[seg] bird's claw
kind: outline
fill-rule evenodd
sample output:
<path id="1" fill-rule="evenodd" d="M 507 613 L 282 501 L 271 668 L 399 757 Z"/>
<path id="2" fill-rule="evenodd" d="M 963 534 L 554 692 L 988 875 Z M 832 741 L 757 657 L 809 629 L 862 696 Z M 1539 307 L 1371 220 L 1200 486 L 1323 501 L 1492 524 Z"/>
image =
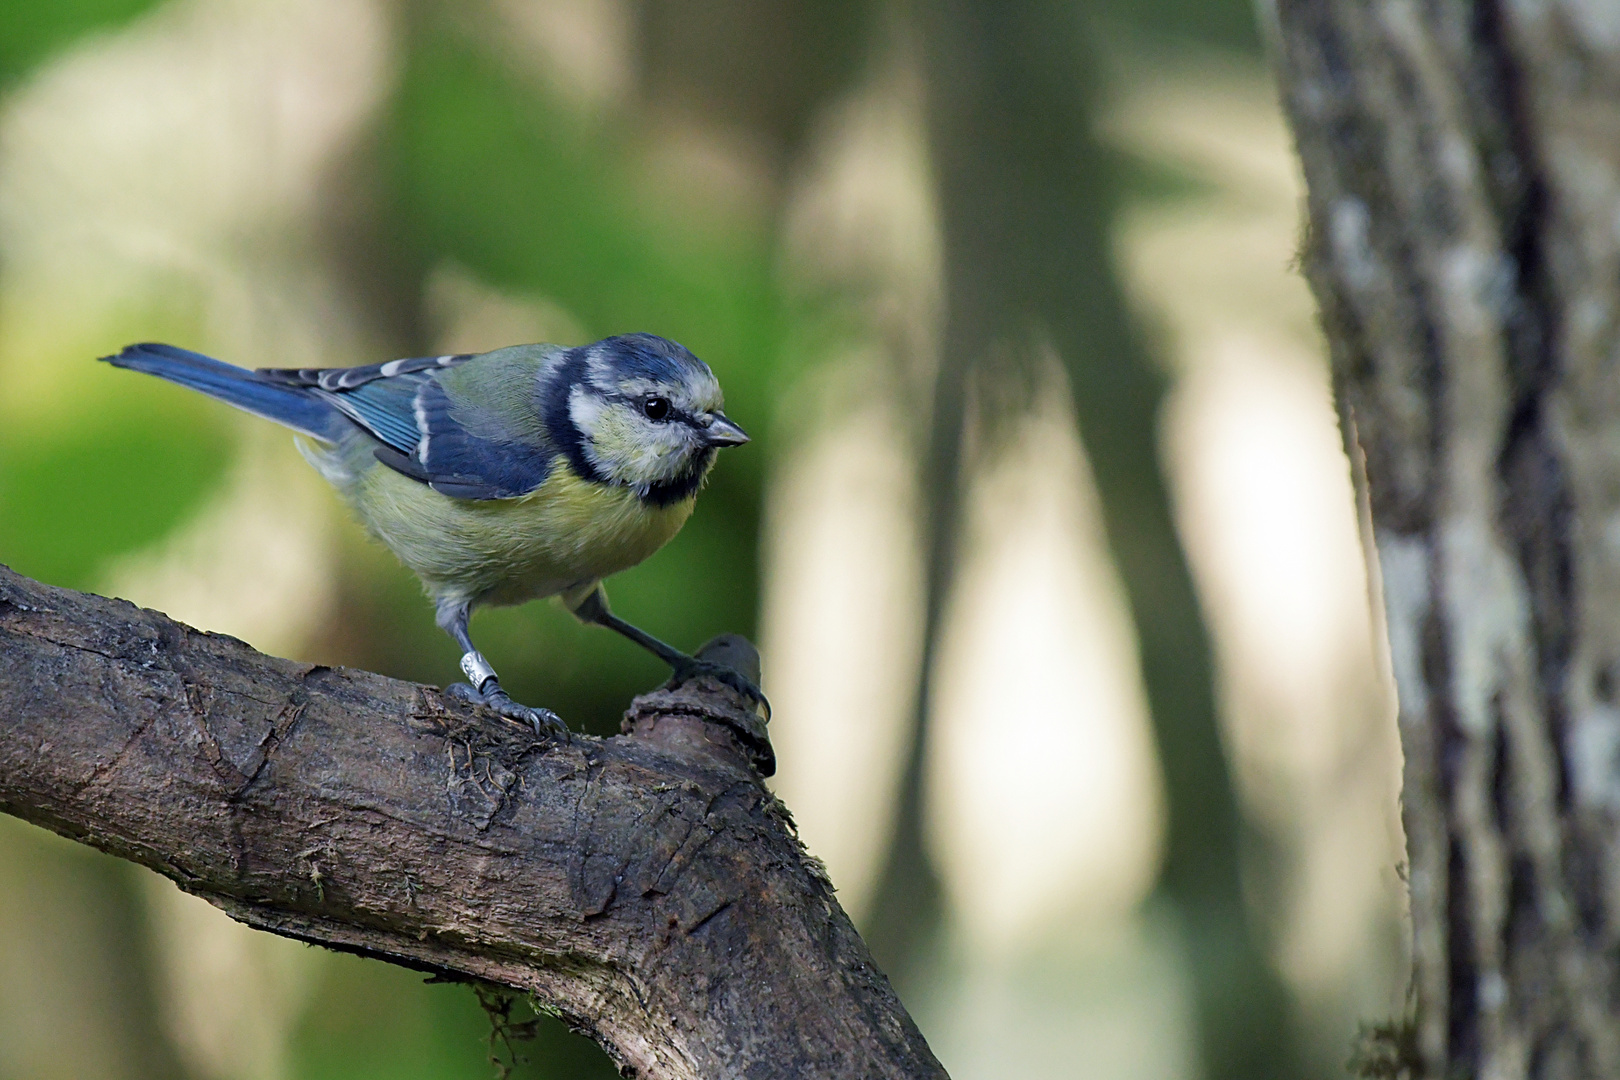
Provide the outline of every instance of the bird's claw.
<path id="1" fill-rule="evenodd" d="M 765 719 L 770 720 L 771 706 L 763 691 L 752 681 L 732 667 L 689 656 L 685 661 L 674 666 L 672 677 L 668 685 L 677 687 L 697 677 L 704 676 L 716 679 L 762 707 Z"/>
<path id="2" fill-rule="evenodd" d="M 530 726 L 539 737 L 553 736 L 568 740 L 570 732 L 558 714 L 549 709 L 527 706 L 515 701 L 491 679 L 482 693 L 467 683 L 455 683 L 446 688 L 447 694 L 460 700 L 488 707 L 504 718 Z"/>

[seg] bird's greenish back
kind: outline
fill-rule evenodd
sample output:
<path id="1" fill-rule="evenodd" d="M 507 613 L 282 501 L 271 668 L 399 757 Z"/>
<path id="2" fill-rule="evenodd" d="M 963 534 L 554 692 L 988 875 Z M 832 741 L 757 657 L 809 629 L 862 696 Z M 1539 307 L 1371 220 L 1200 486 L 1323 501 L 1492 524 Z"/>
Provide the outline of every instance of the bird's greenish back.
<path id="1" fill-rule="evenodd" d="M 481 438 L 520 442 L 537 447 L 553 448 L 537 400 L 537 379 L 543 366 L 558 362 L 567 350 L 557 345 L 531 344 L 504 348 L 485 353 L 465 363 L 438 373 L 437 379 L 451 402 L 450 416 L 468 432 Z"/>

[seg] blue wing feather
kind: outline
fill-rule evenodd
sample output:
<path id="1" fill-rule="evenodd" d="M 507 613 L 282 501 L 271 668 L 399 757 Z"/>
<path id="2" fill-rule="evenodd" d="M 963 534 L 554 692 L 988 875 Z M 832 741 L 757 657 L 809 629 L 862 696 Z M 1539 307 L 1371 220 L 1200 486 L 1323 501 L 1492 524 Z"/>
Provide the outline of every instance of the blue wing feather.
<path id="1" fill-rule="evenodd" d="M 471 433 L 452 413 L 451 403 L 437 375 L 479 357 L 469 354 L 407 359 L 343 369 L 242 369 L 184 349 L 158 344 L 140 344 L 105 359 L 114 365 L 155 374 L 332 443 L 363 430 L 382 444 L 374 453 L 383 464 L 453 497 L 479 500 L 513 498 L 537 489 L 547 478 L 558 450 L 549 445 L 537 445 L 531 433 L 501 438 L 499 425 L 480 425 L 480 434 Z"/>
<path id="2" fill-rule="evenodd" d="M 470 353 L 401 359 L 377 364 L 345 368 L 315 369 L 285 369 L 263 368 L 257 369 L 257 374 L 271 381 L 293 385 L 317 387 L 329 391 L 351 390 L 379 379 L 388 379 L 396 376 L 455 367 L 478 356 Z"/>
<path id="3" fill-rule="evenodd" d="M 453 497 L 480 500 L 510 498 L 533 492 L 548 477 L 555 451 L 515 437 L 509 440 L 472 434 L 452 413 L 451 402 L 436 375 L 478 357 L 469 354 L 402 360 L 348 369 L 261 369 L 260 374 L 275 381 L 307 388 L 385 444 L 374 453 L 381 463 Z"/>
<path id="4" fill-rule="evenodd" d="M 414 419 L 425 437 L 418 440 L 415 457 L 434 489 L 459 498 L 492 499 L 520 496 L 540 486 L 549 474 L 555 451 L 516 439 L 506 440 L 473 434 L 452 415 L 452 403 L 443 386 L 433 376 L 423 376 L 412 403 Z"/>
<path id="5" fill-rule="evenodd" d="M 415 454 L 421 437 L 414 411 L 414 401 L 419 390 L 421 377 L 398 376 L 364 383 L 352 390 L 335 392 L 323 390 L 315 391 L 332 402 L 335 407 L 373 433 L 382 441 L 408 454 Z"/>

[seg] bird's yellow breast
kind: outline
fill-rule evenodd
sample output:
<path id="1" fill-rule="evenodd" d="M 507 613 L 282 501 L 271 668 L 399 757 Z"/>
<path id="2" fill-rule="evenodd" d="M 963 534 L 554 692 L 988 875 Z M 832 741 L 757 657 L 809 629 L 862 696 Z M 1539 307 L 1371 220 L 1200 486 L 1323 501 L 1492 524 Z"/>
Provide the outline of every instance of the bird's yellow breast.
<path id="1" fill-rule="evenodd" d="M 451 498 L 379 464 L 365 470 L 350 498 L 366 526 L 422 579 L 432 596 L 484 604 L 513 604 L 555 594 L 634 566 L 658 550 L 677 533 L 692 512 L 696 496 L 663 507 L 646 504 L 630 488 L 593 483 L 577 477 L 560 458 L 537 490 L 518 498 L 474 501 Z"/>

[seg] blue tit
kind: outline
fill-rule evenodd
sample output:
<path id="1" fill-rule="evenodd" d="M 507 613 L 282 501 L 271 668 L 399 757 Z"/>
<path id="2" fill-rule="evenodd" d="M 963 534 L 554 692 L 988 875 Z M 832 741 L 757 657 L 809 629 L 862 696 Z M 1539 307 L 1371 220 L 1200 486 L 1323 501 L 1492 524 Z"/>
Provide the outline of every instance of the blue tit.
<path id="1" fill-rule="evenodd" d="M 473 609 L 555 596 L 581 620 L 613 629 L 668 662 L 677 681 L 713 674 L 764 704 L 760 690 L 736 672 L 686 655 L 612 614 L 601 579 L 642 562 L 672 538 L 687 520 L 718 448 L 745 444 L 749 436 L 722 412 L 722 391 L 710 368 L 681 345 L 650 334 L 630 334 L 572 348 L 540 344 L 339 369 L 243 369 L 171 345 L 136 344 L 105 360 L 116 366 L 157 375 L 294 429 L 302 455 L 335 487 L 368 529 L 419 577 L 436 606 L 437 622 L 464 650 L 460 665 L 470 681 L 450 691 L 541 730 L 565 731 L 555 712 L 513 702 L 468 633 Z"/>

